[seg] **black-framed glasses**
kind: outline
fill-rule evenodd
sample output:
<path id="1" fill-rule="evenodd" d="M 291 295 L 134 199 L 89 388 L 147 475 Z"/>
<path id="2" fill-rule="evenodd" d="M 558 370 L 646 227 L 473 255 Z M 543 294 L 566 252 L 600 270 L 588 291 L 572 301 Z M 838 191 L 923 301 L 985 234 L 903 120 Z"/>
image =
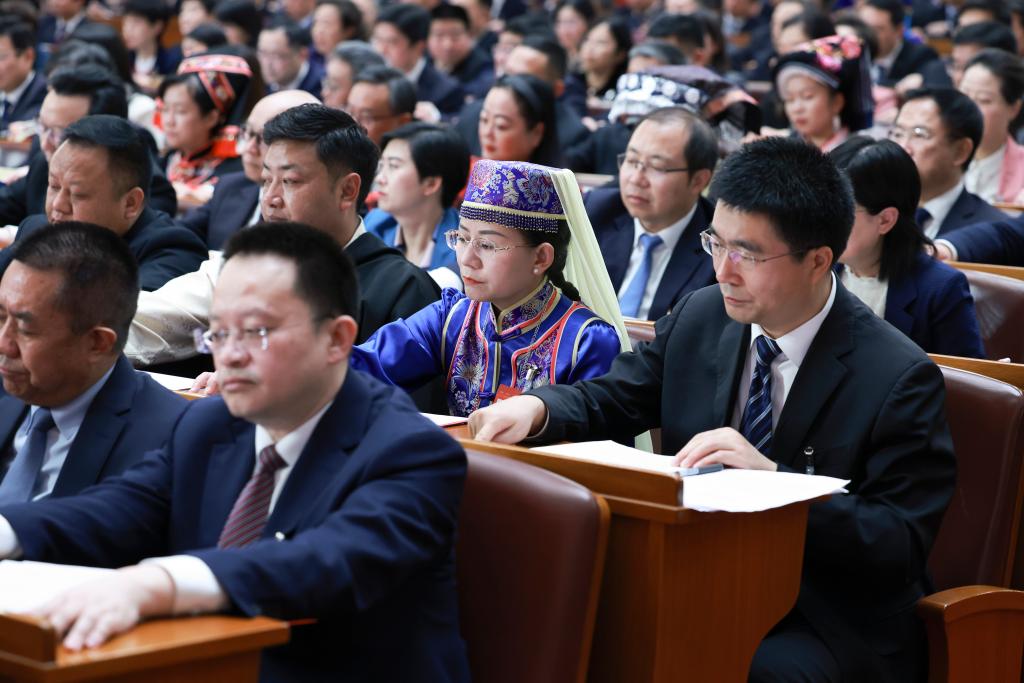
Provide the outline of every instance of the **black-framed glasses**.
<path id="1" fill-rule="evenodd" d="M 671 173 L 677 173 L 688 172 L 688 167 L 668 167 L 661 163 L 642 160 L 640 157 L 633 156 L 627 153 L 621 153 L 616 156 L 617 166 L 622 172 L 623 168 L 631 173 L 645 172 L 648 177 L 662 177 Z"/>
<path id="2" fill-rule="evenodd" d="M 799 255 L 805 253 L 806 249 L 797 250 L 777 255 L 765 257 L 754 256 L 740 249 L 732 249 L 715 237 L 708 229 L 700 233 L 701 241 L 704 251 L 717 261 L 726 256 L 731 263 L 740 268 L 751 269 L 762 263 L 789 256 Z"/>

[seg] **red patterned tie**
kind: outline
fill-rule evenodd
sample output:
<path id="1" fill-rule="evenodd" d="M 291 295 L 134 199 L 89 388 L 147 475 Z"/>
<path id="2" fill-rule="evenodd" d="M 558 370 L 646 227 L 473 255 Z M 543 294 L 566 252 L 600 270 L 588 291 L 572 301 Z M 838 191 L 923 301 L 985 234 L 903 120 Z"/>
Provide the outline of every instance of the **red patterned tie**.
<path id="1" fill-rule="evenodd" d="M 259 463 L 254 473 L 236 500 L 218 541 L 218 548 L 243 547 L 253 542 L 259 538 L 268 519 L 268 513 L 273 492 L 275 472 L 287 464 L 275 450 L 274 445 L 269 445 L 259 453 Z"/>

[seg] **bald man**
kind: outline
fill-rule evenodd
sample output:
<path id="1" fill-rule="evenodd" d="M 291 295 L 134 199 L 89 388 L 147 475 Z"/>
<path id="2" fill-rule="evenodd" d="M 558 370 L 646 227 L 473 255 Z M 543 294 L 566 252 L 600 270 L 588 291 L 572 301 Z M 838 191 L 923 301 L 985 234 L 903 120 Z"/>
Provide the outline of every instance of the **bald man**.
<path id="1" fill-rule="evenodd" d="M 263 98 L 254 106 L 240 135 L 238 145 L 243 164 L 243 171 L 224 175 L 215 187 L 214 194 L 208 203 L 192 210 L 184 217 L 183 222 L 201 237 L 211 250 L 219 250 L 231 235 L 243 227 L 257 223 L 260 219 L 259 202 L 259 184 L 265 147 L 262 142 L 262 132 L 265 123 L 279 113 L 302 104 L 320 102 L 312 94 L 301 90 L 288 90 L 271 94 Z"/>

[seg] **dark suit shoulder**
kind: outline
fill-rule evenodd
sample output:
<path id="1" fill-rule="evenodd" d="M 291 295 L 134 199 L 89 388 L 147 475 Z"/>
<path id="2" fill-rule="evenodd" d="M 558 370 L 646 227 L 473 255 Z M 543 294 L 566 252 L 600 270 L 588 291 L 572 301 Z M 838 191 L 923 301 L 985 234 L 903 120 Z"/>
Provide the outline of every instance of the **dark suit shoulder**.
<path id="1" fill-rule="evenodd" d="M 588 192 L 584 199 L 584 207 L 594 226 L 595 231 L 600 229 L 606 223 L 610 222 L 623 215 L 628 213 L 622 201 L 619 187 L 599 187 Z M 593 221 L 599 221 L 602 225 L 598 225 Z"/>

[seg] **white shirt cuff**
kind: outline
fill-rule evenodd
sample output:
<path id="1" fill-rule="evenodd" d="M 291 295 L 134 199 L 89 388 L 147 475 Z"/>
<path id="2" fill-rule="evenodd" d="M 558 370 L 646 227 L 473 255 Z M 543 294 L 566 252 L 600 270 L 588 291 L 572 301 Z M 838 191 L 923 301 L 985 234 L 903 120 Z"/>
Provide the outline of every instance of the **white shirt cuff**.
<path id="1" fill-rule="evenodd" d="M 4 516 L 0 516 L 0 559 L 17 559 L 23 554 L 16 533 Z"/>
<path id="2" fill-rule="evenodd" d="M 187 615 L 220 611 L 228 607 L 228 600 L 214 574 L 202 560 L 193 556 L 183 555 L 144 559 L 140 564 L 154 564 L 162 568 L 170 576 L 175 589 L 175 595 L 172 610 L 174 615 Z"/>
<path id="3" fill-rule="evenodd" d="M 934 241 L 936 245 L 941 245 L 948 249 L 951 255 L 951 260 L 958 261 L 958 252 L 955 246 L 949 241 L 945 239 L 936 239 Z"/>

